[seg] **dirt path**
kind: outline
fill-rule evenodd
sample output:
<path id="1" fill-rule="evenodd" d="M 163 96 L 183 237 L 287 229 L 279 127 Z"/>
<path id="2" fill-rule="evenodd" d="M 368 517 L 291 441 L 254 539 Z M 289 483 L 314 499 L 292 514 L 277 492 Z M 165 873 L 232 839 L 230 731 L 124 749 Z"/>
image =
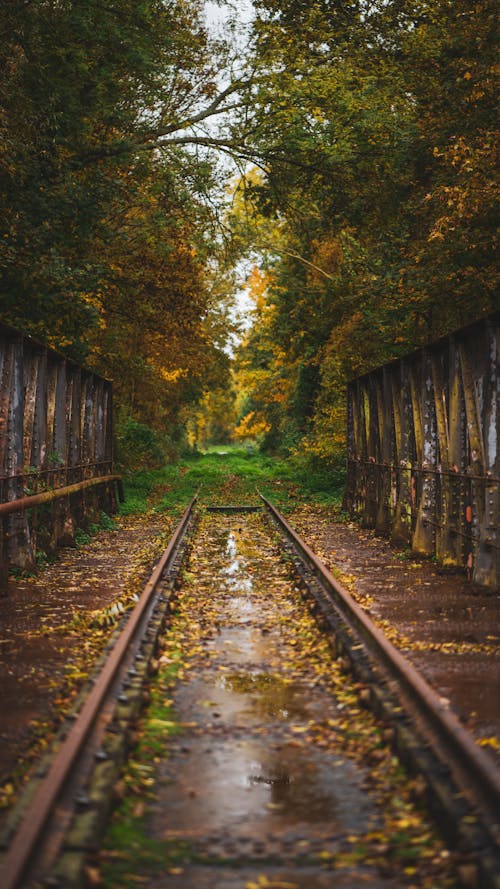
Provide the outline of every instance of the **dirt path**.
<path id="1" fill-rule="evenodd" d="M 294 584 L 286 564 L 275 558 L 279 548 L 269 537 L 269 527 L 263 515 L 226 516 L 202 516 L 172 625 L 166 633 L 150 709 L 140 727 L 138 744 L 122 789 L 126 793 L 113 821 L 105 849 L 88 870 L 94 881 L 111 889 L 141 886 L 157 889 L 339 889 L 415 887 L 426 889 L 454 886 L 450 871 L 451 857 L 410 799 L 411 783 L 385 744 L 381 727 L 359 706 L 354 686 L 341 673 Z"/>

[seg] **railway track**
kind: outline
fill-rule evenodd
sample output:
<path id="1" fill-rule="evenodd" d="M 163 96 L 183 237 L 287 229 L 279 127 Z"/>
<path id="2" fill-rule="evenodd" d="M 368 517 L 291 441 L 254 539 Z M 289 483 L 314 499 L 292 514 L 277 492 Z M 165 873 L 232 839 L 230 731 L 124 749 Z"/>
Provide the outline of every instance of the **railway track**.
<path id="1" fill-rule="evenodd" d="M 422 777 L 426 801 L 449 843 L 465 852 L 476 864 L 480 887 L 500 887 L 500 772 L 428 685 L 373 624 L 268 499 L 262 498 L 262 505 L 286 541 L 284 545 L 313 608 L 330 635 L 338 656 L 362 686 L 362 704 L 374 709 L 390 725 L 395 749 L 410 769 Z M 31 799 L 25 801 L 11 824 L 7 848 L 0 866 L 0 887 L 11 889 L 41 884 L 66 887 L 58 878 L 57 862 L 63 849 L 67 856 L 93 843 L 102 830 L 113 801 L 95 806 L 95 787 L 102 802 L 102 785 L 112 788 L 127 753 L 127 726 L 137 716 L 143 702 L 143 686 L 161 629 L 168 615 L 174 579 L 180 565 L 185 538 L 195 513 L 195 497 L 185 512 L 169 544 L 101 668 L 83 704 L 69 726 L 44 775 L 40 774 Z M 257 508 L 253 505 L 207 508 L 215 511 L 250 512 Z M 75 812 L 79 813 L 79 837 L 75 840 L 73 822 Z"/>
<path id="2" fill-rule="evenodd" d="M 141 706 L 142 685 L 155 649 L 155 642 L 168 610 L 169 598 L 183 541 L 193 517 L 196 496 L 189 504 L 126 623 L 105 659 L 82 706 L 61 739 L 46 773 L 43 766 L 31 799 L 21 802 L 24 811 L 15 812 L 11 829 L 7 828 L 8 847 L 0 864 L 0 886 L 9 889 L 38 882 L 50 873 L 70 830 L 74 812 L 88 807 L 91 802 L 84 789 L 88 783 L 96 761 L 111 766 L 109 782 L 117 777 L 116 766 L 123 762 L 126 751 L 126 723 L 137 715 Z M 99 830 L 103 812 L 95 819 L 90 818 L 89 833 Z M 60 885 L 54 876 L 53 885 Z M 114 736 L 119 738 L 118 744 L 114 743 Z"/>
<path id="3" fill-rule="evenodd" d="M 345 657 L 349 668 L 364 685 L 364 701 L 393 727 L 395 748 L 412 772 L 424 776 L 427 802 L 443 834 L 453 847 L 465 848 L 478 856 L 484 886 L 500 887 L 500 770 L 488 755 L 479 747 L 454 714 L 411 664 L 388 640 L 272 504 L 262 497 L 269 513 L 290 544 L 307 587 L 323 620 L 333 634 L 338 655 Z"/>

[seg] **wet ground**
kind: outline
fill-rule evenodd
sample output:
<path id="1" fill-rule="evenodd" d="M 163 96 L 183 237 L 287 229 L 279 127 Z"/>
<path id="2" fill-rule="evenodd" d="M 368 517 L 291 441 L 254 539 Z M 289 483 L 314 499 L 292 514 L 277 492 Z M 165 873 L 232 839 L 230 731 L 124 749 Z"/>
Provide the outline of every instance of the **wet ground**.
<path id="1" fill-rule="evenodd" d="M 336 886 L 343 889 L 450 886 L 449 858 L 424 817 L 409 800 L 410 783 L 382 739 L 384 734 L 371 715 L 359 708 L 355 689 L 340 671 L 285 566 L 276 556 L 279 548 L 269 537 L 269 527 L 263 515 L 226 516 L 220 514 L 202 518 L 171 629 L 166 633 L 155 695 L 173 705 L 178 734 L 158 739 L 152 769 L 150 751 L 144 748 L 131 763 L 130 793 L 115 818 L 110 839 L 100 859 L 108 889 L 139 885 L 157 889 L 319 889 Z M 167 676 L 180 646 L 186 658 L 173 689 Z M 150 799 L 144 810 L 144 789 L 136 785 L 146 769 Z M 154 707 L 141 728 L 146 734 L 159 718 Z M 158 852 L 156 864 L 146 858 L 142 850 L 154 846 Z M 138 810 L 135 824 L 131 824 L 130 811 Z"/>
<path id="2" fill-rule="evenodd" d="M 337 521 L 330 510 L 297 509 L 291 516 L 292 524 L 363 606 L 394 643 L 416 666 L 482 743 L 493 752 L 500 753 L 500 594 L 471 584 L 463 575 L 442 572 L 437 565 L 397 550 L 385 539 L 352 523 L 347 524 Z"/>
<path id="3" fill-rule="evenodd" d="M 155 537 L 165 533 L 165 517 L 151 516 L 121 519 L 120 530 L 100 532 L 82 548 L 61 550 L 57 561 L 35 576 L 10 580 L 8 595 L 1 598 L 0 677 L 0 789 L 17 765 L 21 768 L 33 739 L 37 739 L 32 756 L 48 743 L 53 732 L 54 715 L 58 718 L 70 703 L 110 633 L 109 627 L 88 629 L 85 620 L 89 612 L 111 606 L 126 593 L 130 585 L 137 584 L 150 570 Z"/>
<path id="4" fill-rule="evenodd" d="M 204 580 L 204 555 L 200 552 L 202 574 L 196 580 L 202 617 L 193 610 L 185 636 L 196 660 L 218 663 L 216 681 L 198 670 L 178 700 L 181 721 L 195 722 L 190 740 L 184 734 L 172 747 L 173 758 L 163 766 L 164 804 L 174 806 L 184 830 L 199 802 L 199 785 L 206 782 L 212 799 L 231 798 L 231 817 L 210 831 L 198 824 L 199 836 L 182 841 L 193 843 L 200 860 L 194 865 L 182 863 L 179 874 L 164 874 L 154 887 L 245 889 L 267 885 L 256 881 L 264 871 L 272 885 L 299 887 L 405 885 L 394 873 L 395 853 L 386 854 L 388 825 L 368 831 L 370 818 L 390 810 L 394 794 L 365 810 L 355 794 L 389 784 L 385 776 L 364 773 L 378 763 L 378 740 L 359 728 L 354 742 L 348 734 L 345 706 L 355 707 L 351 700 L 317 718 L 325 704 L 317 690 L 337 679 L 324 651 L 319 666 L 311 666 L 311 636 L 308 640 L 308 666 L 299 659 L 291 628 L 296 605 L 287 604 L 288 577 L 274 574 L 255 587 L 253 559 L 268 546 L 259 538 L 241 536 L 236 523 L 233 528 L 236 559 L 222 533 L 223 584 L 217 608 L 209 606 L 211 579 Z M 469 585 L 463 577 L 440 574 L 436 566 L 396 552 L 388 542 L 353 524 L 338 523 L 332 511 L 310 507 L 294 511 L 291 521 L 345 585 L 493 753 L 500 740 L 500 596 Z M 60 560 L 35 577 L 12 582 L 9 597 L 2 600 L 2 635 L 0 641 L 0 771 L 11 793 L 11 771 L 20 760 L 33 759 L 49 740 L 60 717 L 110 631 L 74 632 L 74 618 L 109 605 L 133 584 L 139 589 L 149 570 L 166 517 L 124 519 L 121 532 L 101 532 L 87 547 L 62 552 Z M 348 810 L 359 810 L 361 820 L 350 841 L 335 820 Z M 415 841 L 425 866 L 441 868 L 443 859 L 423 842 Z M 351 791 L 339 776 L 337 758 L 353 768 Z M 187 799 L 182 803 L 170 796 L 179 769 Z M 170 846 L 176 838 L 161 822 L 162 804 L 157 811 L 158 837 L 164 832 Z M 433 883 L 419 873 L 415 886 L 446 886 L 446 876 Z M 212 858 L 223 863 L 222 882 L 213 882 Z M 353 792 L 349 806 L 342 807 L 334 792 L 338 784 L 346 801 Z M 280 820 L 283 803 L 292 814 L 288 827 Z M 360 853 L 359 832 L 366 829 L 370 838 Z M 330 864 L 333 853 L 338 864 L 333 883 Z M 240 556 L 245 564 L 245 576 L 234 567 Z M 306 761 L 303 751 L 313 744 L 316 753 Z M 337 827 L 322 833 L 322 818 Z M 341 738 L 345 752 L 331 752 Z M 188 765 L 192 753 L 203 768 Z M 230 749 L 236 753 L 232 767 L 227 766 Z M 405 791 L 400 791 L 401 806 L 406 806 Z M 404 808 L 399 820 L 411 821 Z M 259 767 L 248 771 L 249 760 Z M 318 870 L 318 858 L 327 870 Z"/>

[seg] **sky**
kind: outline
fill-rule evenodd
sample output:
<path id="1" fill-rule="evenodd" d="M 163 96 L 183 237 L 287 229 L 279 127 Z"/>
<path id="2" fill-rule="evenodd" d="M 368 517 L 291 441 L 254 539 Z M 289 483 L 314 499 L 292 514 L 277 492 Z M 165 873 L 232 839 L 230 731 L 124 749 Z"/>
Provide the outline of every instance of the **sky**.
<path id="1" fill-rule="evenodd" d="M 238 8 L 238 21 L 243 25 L 247 25 L 253 18 L 253 5 L 251 0 L 239 0 L 235 3 L 224 3 L 220 5 L 214 2 L 205 2 L 205 10 L 207 26 L 215 35 L 224 30 L 225 23 L 233 9 Z M 240 262 L 237 272 L 238 277 L 241 281 L 242 285 L 236 294 L 235 317 L 243 325 L 244 329 L 248 329 L 252 323 L 251 313 L 254 308 L 254 301 L 250 296 L 244 282 L 251 269 L 252 263 L 248 261 Z M 226 348 L 231 355 L 236 344 L 234 339 Z M 242 34 L 242 44 L 244 38 Z"/>
<path id="2" fill-rule="evenodd" d="M 228 4 L 224 3 L 220 5 L 214 2 L 205 2 L 205 11 L 208 28 L 212 28 L 216 31 L 222 28 L 223 30 L 224 23 L 228 16 L 231 6 L 238 8 L 238 17 L 242 24 L 250 23 L 253 15 L 253 4 L 248 0 L 241 0 L 235 4 Z"/>

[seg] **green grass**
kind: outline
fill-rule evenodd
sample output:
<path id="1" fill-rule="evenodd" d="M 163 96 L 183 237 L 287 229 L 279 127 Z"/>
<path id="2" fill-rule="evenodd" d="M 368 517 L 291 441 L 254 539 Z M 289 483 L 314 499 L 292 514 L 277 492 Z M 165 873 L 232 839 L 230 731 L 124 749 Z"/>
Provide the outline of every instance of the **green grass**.
<path id="1" fill-rule="evenodd" d="M 83 546 L 90 542 L 91 538 L 101 530 L 116 530 L 118 526 L 114 518 L 108 515 L 104 512 L 100 512 L 98 522 L 90 523 L 87 529 L 77 528 L 75 531 L 74 539 L 77 546 Z"/>
<path id="2" fill-rule="evenodd" d="M 306 465 L 231 446 L 188 457 L 180 461 L 157 470 L 140 471 L 124 476 L 125 503 L 121 507 L 122 514 L 144 512 L 153 507 L 157 511 L 181 511 L 197 492 L 203 505 L 224 504 L 259 503 L 258 491 L 284 507 L 300 499 L 340 505 L 344 478 L 338 471 L 329 473 L 314 471 Z"/>

